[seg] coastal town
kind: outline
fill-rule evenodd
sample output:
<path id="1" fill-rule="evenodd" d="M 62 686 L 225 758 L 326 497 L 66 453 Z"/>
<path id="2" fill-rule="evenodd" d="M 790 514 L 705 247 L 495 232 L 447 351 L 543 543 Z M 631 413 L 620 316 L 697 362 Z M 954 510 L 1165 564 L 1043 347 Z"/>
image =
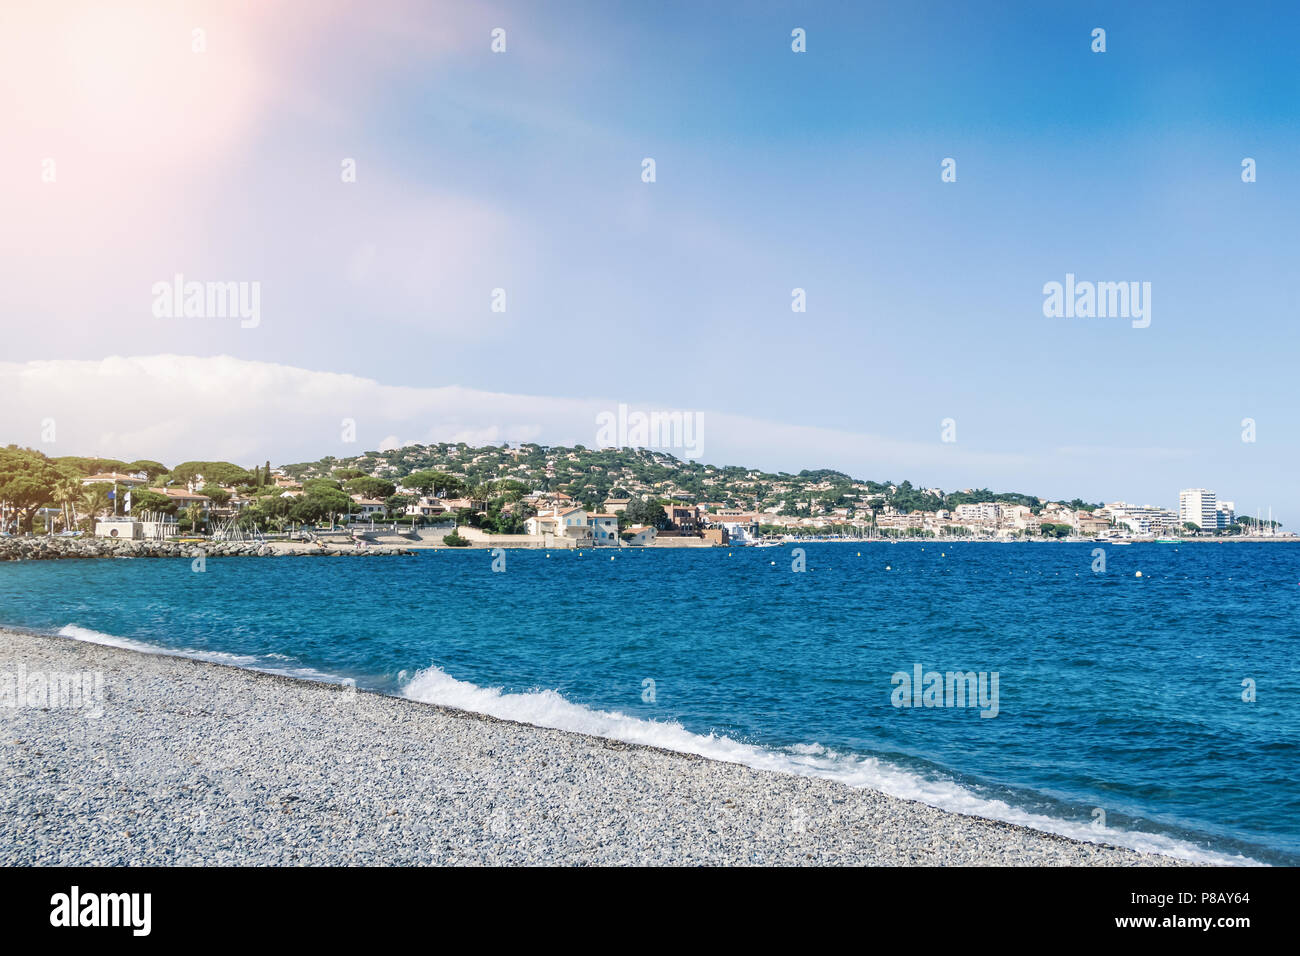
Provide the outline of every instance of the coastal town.
<path id="1" fill-rule="evenodd" d="M 969 488 L 954 490 L 855 479 L 833 470 L 776 473 L 687 462 L 655 449 L 590 449 L 523 444 L 477 447 L 445 442 L 274 467 L 268 462 L 247 468 L 230 462 L 184 462 L 170 469 L 156 461 L 46 456 L 14 445 L 0 450 L 0 527 L 6 535 L 33 534 L 160 540 L 182 537 L 240 541 L 342 534 L 359 544 L 572 548 L 745 546 L 789 539 L 1146 540 L 1197 538 L 1286 538 L 1273 516 L 1238 515 L 1234 503 L 1205 488 L 1182 489 L 1175 508 L 1128 502 L 1047 501 L 1033 496 Z"/>

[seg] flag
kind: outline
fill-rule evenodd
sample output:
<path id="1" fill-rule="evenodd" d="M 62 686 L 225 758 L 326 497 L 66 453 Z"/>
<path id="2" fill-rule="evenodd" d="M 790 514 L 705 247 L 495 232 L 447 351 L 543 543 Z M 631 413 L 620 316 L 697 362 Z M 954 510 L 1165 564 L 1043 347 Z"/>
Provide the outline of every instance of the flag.
<path id="1" fill-rule="evenodd" d="M 131 508 L 131 492 L 129 488 L 125 494 L 124 503 L 124 507 L 126 512 L 130 512 Z"/>

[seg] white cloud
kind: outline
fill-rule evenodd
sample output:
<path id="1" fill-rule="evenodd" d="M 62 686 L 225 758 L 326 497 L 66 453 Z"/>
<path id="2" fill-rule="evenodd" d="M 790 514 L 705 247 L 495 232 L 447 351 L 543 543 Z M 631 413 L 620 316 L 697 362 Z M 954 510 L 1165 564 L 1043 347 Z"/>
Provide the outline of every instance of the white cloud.
<path id="1" fill-rule="evenodd" d="M 385 385 L 367 378 L 223 356 L 152 355 L 87 361 L 60 360 L 0 363 L 0 392 L 9 398 L 0 410 L 0 441 L 32 445 L 51 455 L 90 454 L 126 459 L 152 458 L 171 464 L 188 459 L 224 459 L 250 464 L 266 460 L 282 463 L 439 440 L 480 444 L 504 441 L 596 446 L 597 414 L 617 409 L 620 397 L 580 399 L 490 392 L 451 385 L 421 387 Z M 680 409 L 703 415 L 703 461 L 776 469 L 837 467 L 860 477 L 913 477 L 1012 470 L 1026 461 L 1022 456 L 973 452 L 934 442 L 906 442 L 828 428 L 785 424 L 700 409 Z M 55 442 L 41 443 L 42 421 L 55 420 Z M 342 441 L 344 419 L 355 421 L 356 442 Z M 634 410 L 671 410 L 671 406 L 632 405 Z"/>

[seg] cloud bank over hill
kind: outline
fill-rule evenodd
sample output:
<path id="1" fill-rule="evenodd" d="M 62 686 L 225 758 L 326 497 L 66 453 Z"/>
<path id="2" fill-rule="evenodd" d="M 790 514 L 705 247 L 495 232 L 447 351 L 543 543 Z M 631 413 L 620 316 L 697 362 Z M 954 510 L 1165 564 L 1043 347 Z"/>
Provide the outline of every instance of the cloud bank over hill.
<path id="1" fill-rule="evenodd" d="M 0 391 L 8 398 L 0 412 L 0 440 L 33 446 L 49 455 L 93 454 L 130 460 L 147 456 L 171 464 L 188 459 L 222 459 L 242 462 L 314 460 L 326 454 L 344 456 L 416 442 L 461 441 L 474 445 L 513 442 L 599 447 L 602 427 L 626 400 L 615 394 L 585 398 L 562 398 L 477 390 L 454 385 L 388 385 L 364 377 L 223 356 L 152 355 L 108 358 L 98 361 L 60 360 L 0 363 Z M 699 409 L 627 402 L 628 414 L 678 411 L 699 417 L 699 434 L 691 436 L 704 462 L 785 470 L 833 466 L 859 477 L 890 478 L 1014 473 L 1030 464 L 1025 456 L 982 452 L 940 442 L 937 428 L 932 442 L 904 442 L 828 428 L 794 425 Z M 686 458 L 683 447 L 663 450 Z"/>

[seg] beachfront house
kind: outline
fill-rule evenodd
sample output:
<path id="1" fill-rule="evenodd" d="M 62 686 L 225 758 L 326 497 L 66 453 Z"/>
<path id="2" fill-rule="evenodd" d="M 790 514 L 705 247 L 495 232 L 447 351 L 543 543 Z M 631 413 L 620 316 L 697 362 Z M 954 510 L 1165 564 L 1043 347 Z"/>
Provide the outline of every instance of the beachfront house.
<path id="1" fill-rule="evenodd" d="M 592 513 L 587 515 L 587 522 L 592 534 L 594 545 L 599 546 L 615 546 L 619 544 L 618 531 L 618 515 L 611 513 Z"/>
<path id="2" fill-rule="evenodd" d="M 420 516 L 427 517 L 442 514 L 446 509 L 441 499 L 425 496 L 421 496 L 414 502 L 407 505 L 404 513 L 409 516 Z"/>
<path id="3" fill-rule="evenodd" d="M 729 541 L 736 544 L 747 544 L 757 540 L 759 536 L 759 523 L 756 515 L 730 514 L 723 516 L 712 516 L 712 526 L 722 528 L 727 534 Z"/>
<path id="4" fill-rule="evenodd" d="M 596 529 L 588 523 L 588 515 L 582 507 L 543 511 L 525 520 L 525 528 L 528 534 L 535 535 L 550 534 L 575 539 L 580 546 L 590 546 L 593 542 Z M 617 518 L 613 520 L 616 526 Z"/>
<path id="5" fill-rule="evenodd" d="M 440 503 L 445 511 L 457 511 L 463 509 L 468 509 L 476 511 L 482 511 L 486 506 L 486 501 L 482 499 L 476 498 L 460 497 L 462 498 L 435 498 L 434 500 Z"/>
<path id="6" fill-rule="evenodd" d="M 628 527 L 622 534 L 623 539 L 626 544 L 637 546 L 645 546 L 653 543 L 657 534 L 656 529 L 652 526 L 638 526 Z"/>
<path id="7" fill-rule="evenodd" d="M 569 507 L 567 508 L 559 508 L 555 512 L 562 533 L 572 536 L 583 536 L 579 532 L 584 532 L 588 527 L 586 510 L 580 507 Z"/>
<path id="8" fill-rule="evenodd" d="M 357 512 L 364 517 L 383 517 L 386 513 L 386 507 L 383 501 L 376 499 L 372 499 L 359 495 L 353 495 L 352 500 L 357 504 Z"/>
<path id="9" fill-rule="evenodd" d="M 678 503 L 667 503 L 663 507 L 669 522 L 673 525 L 676 530 L 684 534 L 693 534 L 699 529 L 700 519 L 699 509 L 695 506 Z"/>
<path id="10" fill-rule="evenodd" d="M 552 512 L 542 512 L 528 518 L 525 522 L 526 533 L 530 535 L 559 534 L 559 520 Z"/>
<path id="11" fill-rule="evenodd" d="M 205 516 L 209 511 L 211 507 L 211 499 L 207 496 L 200 493 L 174 488 L 149 488 L 153 492 L 165 496 L 170 499 L 171 504 L 175 505 L 178 512 L 182 512 L 192 505 L 198 506 Z"/>

